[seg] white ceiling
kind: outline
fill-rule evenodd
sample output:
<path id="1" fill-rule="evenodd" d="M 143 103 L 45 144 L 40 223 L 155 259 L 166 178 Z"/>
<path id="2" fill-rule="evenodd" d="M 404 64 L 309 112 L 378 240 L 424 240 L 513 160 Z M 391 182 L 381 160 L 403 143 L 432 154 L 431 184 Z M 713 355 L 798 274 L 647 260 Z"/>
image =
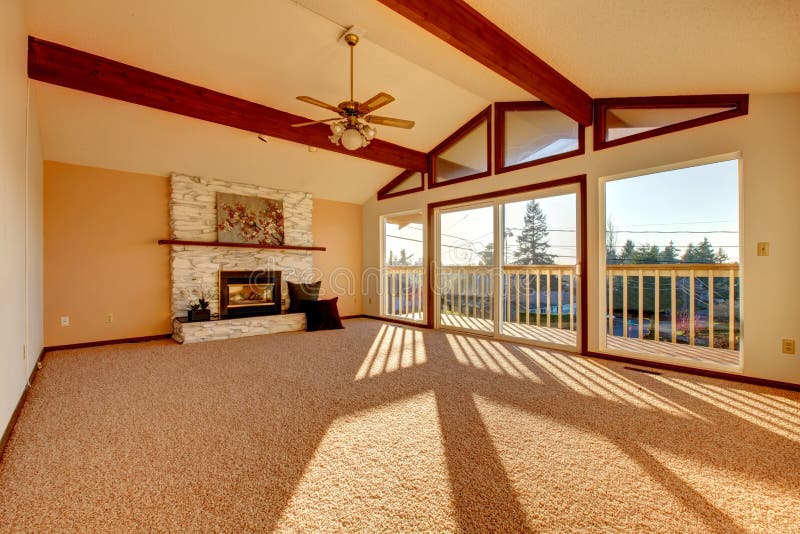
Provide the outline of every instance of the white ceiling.
<path id="1" fill-rule="evenodd" d="M 465 0 L 473 7 L 595 98 L 609 97 L 723 93 L 779 93 L 800 91 L 800 0 Z"/>
<path id="2" fill-rule="evenodd" d="M 379 114 L 415 120 L 418 125 L 411 131 L 380 126 L 379 138 L 422 151 L 429 150 L 492 101 L 535 99 L 530 95 L 373 0 L 194 0 L 27 0 L 30 34 L 310 118 L 328 118 L 328 112 L 294 100 L 296 95 L 308 95 L 336 104 L 348 95 L 348 57 L 346 45 L 338 41 L 344 27 L 355 24 L 367 31 L 356 51 L 356 97 L 363 100 L 379 91 L 388 91 L 398 99 Z M 468 0 L 474 6 L 594 97 L 722 92 L 784 92 L 800 90 L 800 14 L 800 2 L 775 0 L 756 3 L 716 0 L 693 3 L 631 0 L 599 1 Z M 131 171 L 165 174 L 171 170 L 310 191 L 318 197 L 362 203 L 401 169 L 321 150 L 310 154 L 305 147 L 275 139 L 265 146 L 250 133 L 36 82 L 34 92 L 41 124 L 44 158 Z"/>

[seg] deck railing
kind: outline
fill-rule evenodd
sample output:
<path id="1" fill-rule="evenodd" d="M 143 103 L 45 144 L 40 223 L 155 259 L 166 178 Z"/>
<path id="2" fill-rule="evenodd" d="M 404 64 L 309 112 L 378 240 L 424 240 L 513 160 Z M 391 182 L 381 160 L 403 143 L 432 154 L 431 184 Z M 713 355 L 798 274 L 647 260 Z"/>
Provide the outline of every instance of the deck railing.
<path id="1" fill-rule="evenodd" d="M 424 271 L 422 266 L 388 266 L 384 268 L 383 303 L 383 314 L 413 319 L 422 319 L 423 305 L 423 296 L 425 289 Z"/>
<path id="2" fill-rule="evenodd" d="M 634 264 L 630 265 L 608 265 L 606 282 L 608 331 L 611 335 L 737 350 L 739 343 L 740 321 L 739 317 L 740 275 L 738 264 Z"/>
<path id="3" fill-rule="evenodd" d="M 740 325 L 739 314 L 739 264 L 637 264 L 633 265 L 608 265 L 606 270 L 607 316 L 607 332 L 609 336 L 644 339 L 717 348 L 738 349 Z M 555 328 L 574 331 L 577 325 L 577 293 L 576 270 L 575 265 L 508 265 L 503 267 L 501 313 L 506 322 Z M 441 312 L 477 319 L 494 320 L 492 297 L 494 290 L 493 268 L 481 266 L 440 267 L 435 293 L 440 302 Z M 411 318 L 422 319 L 425 287 L 424 272 L 422 266 L 384 267 L 384 314 Z"/>

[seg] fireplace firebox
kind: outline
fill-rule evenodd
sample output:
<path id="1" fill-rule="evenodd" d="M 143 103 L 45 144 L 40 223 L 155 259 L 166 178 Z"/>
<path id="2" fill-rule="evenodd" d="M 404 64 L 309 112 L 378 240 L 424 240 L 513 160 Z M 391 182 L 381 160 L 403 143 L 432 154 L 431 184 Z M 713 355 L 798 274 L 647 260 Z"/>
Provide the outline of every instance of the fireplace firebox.
<path id="1" fill-rule="evenodd" d="M 219 271 L 219 291 L 220 317 L 225 318 L 279 314 L 281 310 L 281 271 L 269 271 L 258 270 L 254 271 Z"/>

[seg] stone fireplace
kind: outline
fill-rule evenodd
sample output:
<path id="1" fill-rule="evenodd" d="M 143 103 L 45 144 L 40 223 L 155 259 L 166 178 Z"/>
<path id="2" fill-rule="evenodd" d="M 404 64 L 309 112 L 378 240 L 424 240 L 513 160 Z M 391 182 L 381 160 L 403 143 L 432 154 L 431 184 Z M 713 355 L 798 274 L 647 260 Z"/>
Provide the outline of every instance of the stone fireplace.
<path id="1" fill-rule="evenodd" d="M 196 299 L 201 290 L 210 296 L 211 315 L 218 316 L 220 312 L 218 284 L 220 271 L 281 271 L 281 302 L 289 302 L 286 281 L 298 282 L 309 281 L 313 278 L 312 252 L 300 250 L 279 250 L 173 245 L 171 249 L 172 318 L 185 316 L 189 301 Z M 313 246 L 312 230 L 312 199 L 309 193 L 274 189 L 255 185 L 234 183 L 221 180 L 172 174 L 170 180 L 170 239 L 212 242 L 217 240 L 216 193 L 220 192 L 282 200 L 284 208 L 284 235 L 286 245 Z"/>
<path id="2" fill-rule="evenodd" d="M 199 246 L 188 244 L 172 244 L 170 256 L 171 288 L 171 306 L 173 321 L 173 337 L 180 342 L 193 342 L 300 329 L 305 329 L 305 314 L 282 314 L 288 305 L 288 289 L 285 282 L 308 282 L 314 279 L 312 256 L 310 250 L 288 249 L 238 248 L 221 245 Z M 309 193 L 274 189 L 255 185 L 229 182 L 222 180 L 189 176 L 173 173 L 170 178 L 170 239 L 211 243 L 217 241 L 216 192 L 281 200 L 283 207 L 285 244 L 298 247 L 312 247 L 312 198 Z M 186 323 L 187 309 L 202 293 L 209 299 L 212 321 Z M 246 273 L 228 278 L 226 273 Z M 221 284 L 224 276 L 227 284 L 224 288 Z M 264 273 L 274 273 L 267 279 Z"/>

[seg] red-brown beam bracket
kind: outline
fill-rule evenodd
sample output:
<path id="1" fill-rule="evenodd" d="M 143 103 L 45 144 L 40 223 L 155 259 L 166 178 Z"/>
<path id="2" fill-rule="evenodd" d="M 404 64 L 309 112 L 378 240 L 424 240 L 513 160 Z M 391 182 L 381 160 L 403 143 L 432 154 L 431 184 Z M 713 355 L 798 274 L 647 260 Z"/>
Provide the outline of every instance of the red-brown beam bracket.
<path id="1" fill-rule="evenodd" d="M 28 65 L 28 76 L 32 79 L 182 115 L 324 149 L 397 167 L 425 172 L 426 168 L 426 154 L 421 152 L 376 139 L 367 147 L 354 151 L 349 151 L 332 143 L 328 138 L 329 130 L 327 126 L 317 125 L 301 128 L 292 128 L 291 124 L 305 122 L 309 119 L 195 85 L 99 56 L 29 36 Z"/>
<path id="2" fill-rule="evenodd" d="M 586 93 L 476 10 L 462 0 L 378 0 L 385 5 L 464 53 L 583 125 L 588 126 L 592 124 L 592 98 Z"/>

